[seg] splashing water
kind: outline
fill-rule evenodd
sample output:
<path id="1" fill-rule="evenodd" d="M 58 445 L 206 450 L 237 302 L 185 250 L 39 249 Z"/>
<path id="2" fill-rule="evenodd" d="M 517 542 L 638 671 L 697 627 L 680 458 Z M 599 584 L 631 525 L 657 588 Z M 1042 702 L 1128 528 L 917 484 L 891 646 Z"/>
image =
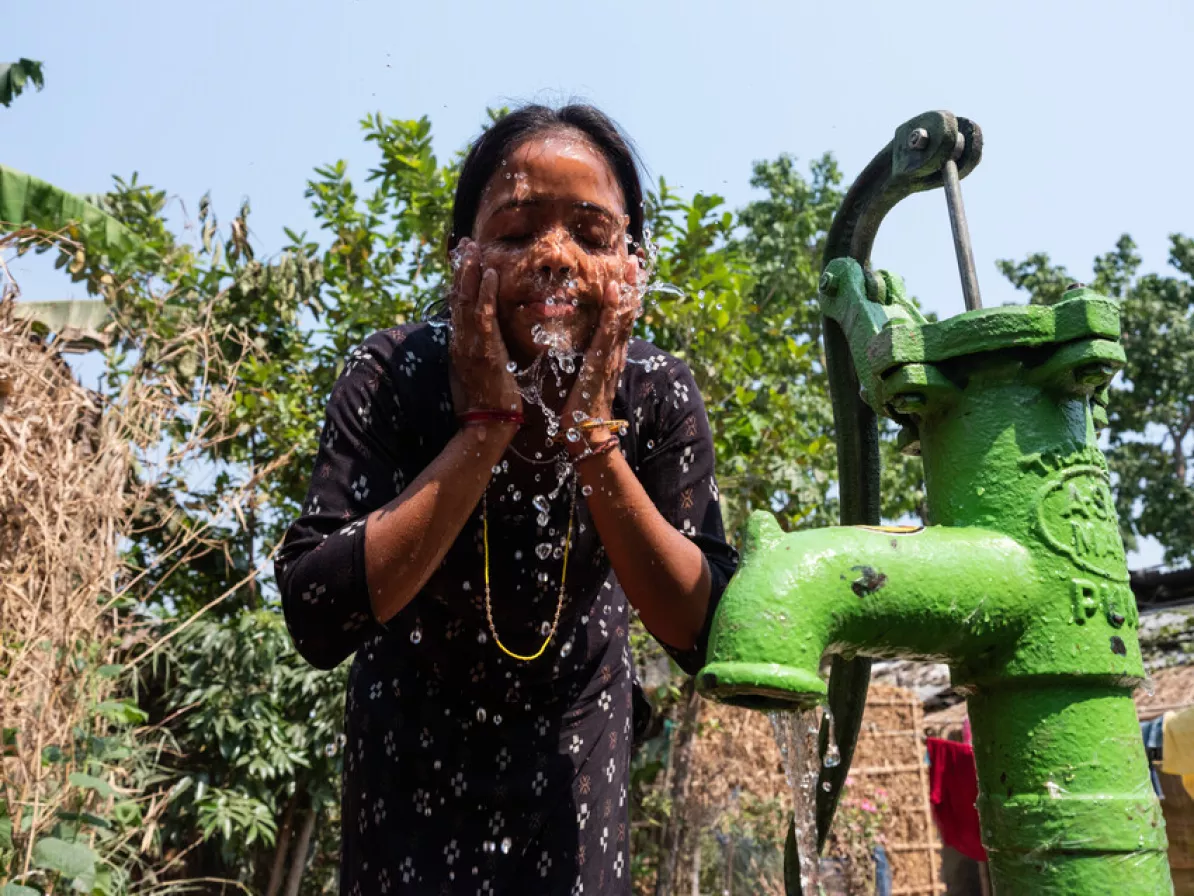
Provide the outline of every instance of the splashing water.
<path id="1" fill-rule="evenodd" d="M 582 411 L 573 412 L 571 421 L 562 420 L 545 399 L 553 381 L 560 398 L 566 398 L 568 382 L 565 378 L 577 373 L 584 359 L 584 352 L 573 346 L 566 329 L 553 322 L 533 326 L 531 339 L 545 350 L 525 368 L 510 359 L 505 369 L 516 377 L 524 404 L 539 408 L 546 422 L 546 449 L 553 453 L 559 450 L 555 439 L 562 431 L 570 441 L 576 441 L 580 435 L 575 425 L 590 419 Z M 672 298 L 685 298 L 684 289 L 655 278 L 659 248 L 653 237 L 648 222 L 643 223 L 643 269 L 637 284 L 626 284 L 622 289 L 623 301 L 638 301 L 638 315 L 644 314 L 647 297 L 651 295 Z M 555 470 L 556 484 L 533 499 L 538 525 L 545 527 L 550 522 L 549 502 L 555 499 L 575 472 L 566 452 L 561 452 Z M 431 316 L 427 321 L 432 328 L 443 331 L 448 339 L 452 337 L 453 327 L 451 321 Z M 463 263 L 464 249 L 458 245 L 450 254 L 451 269 L 457 272 Z M 650 368 L 658 363 L 655 359 L 626 358 L 624 362 Z M 519 490 L 510 493 L 511 502 L 519 503 L 523 495 Z M 493 468 L 495 477 L 507 471 L 504 461 L 501 470 Z M 626 234 L 627 247 L 632 249 L 634 241 L 630 234 Z M 565 299 L 552 297 L 546 300 L 549 305 Z M 542 452 L 535 451 L 535 461 L 542 461 Z M 564 285 L 569 289 L 577 285 L 573 279 Z M 592 487 L 585 487 L 585 497 L 592 495 Z M 627 428 L 621 427 L 618 435 L 627 435 Z M 581 396 L 586 400 L 591 397 L 586 389 Z M 571 298 L 572 305 L 578 304 L 578 299 Z M 541 481 L 537 473 L 534 481 Z"/>
<path id="2" fill-rule="evenodd" d="M 780 751 L 792 797 L 794 826 L 800 866 L 801 891 L 805 894 L 816 894 L 819 881 L 819 868 L 815 811 L 816 805 L 816 784 L 820 769 L 818 754 L 818 736 L 821 725 L 821 712 L 819 708 L 797 712 L 774 712 L 769 714 L 775 738 Z M 826 710 L 827 721 L 831 721 L 831 716 Z"/>
<path id="3" fill-rule="evenodd" d="M 841 764 L 841 755 L 836 739 L 833 715 L 829 708 L 825 707 L 823 711 L 823 723 L 827 728 L 827 745 L 825 753 L 822 759 L 822 763 L 825 768 L 834 768 Z"/>

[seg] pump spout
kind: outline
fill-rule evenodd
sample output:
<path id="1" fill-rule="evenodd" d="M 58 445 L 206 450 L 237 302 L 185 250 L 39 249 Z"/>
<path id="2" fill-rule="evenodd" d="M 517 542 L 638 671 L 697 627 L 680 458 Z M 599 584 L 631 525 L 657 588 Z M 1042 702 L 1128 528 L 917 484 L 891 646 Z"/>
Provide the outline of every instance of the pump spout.
<path id="1" fill-rule="evenodd" d="M 980 661 L 988 672 L 1011 658 L 1034 610 L 1031 597 L 1038 591 L 1031 554 L 1009 536 L 974 527 L 930 527 L 924 528 L 838 527 L 784 534 L 771 515 L 759 511 L 750 518 L 742 565 L 722 599 L 709 642 L 708 663 L 698 676 L 698 688 L 711 699 L 759 710 L 799 709 L 825 702 L 828 687 L 818 672 L 825 654 L 895 657 L 948 663 L 954 668 Z"/>

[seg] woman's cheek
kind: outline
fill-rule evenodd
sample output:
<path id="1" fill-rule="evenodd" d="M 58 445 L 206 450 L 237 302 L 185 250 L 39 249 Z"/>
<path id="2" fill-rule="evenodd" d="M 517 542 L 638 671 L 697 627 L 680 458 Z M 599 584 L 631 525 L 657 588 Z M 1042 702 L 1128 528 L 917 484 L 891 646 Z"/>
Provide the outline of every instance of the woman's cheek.
<path id="1" fill-rule="evenodd" d="M 526 252 L 492 244 L 482 248 L 481 261 L 483 269 L 491 268 L 497 271 L 499 278 L 499 301 L 502 297 L 511 298 L 524 292 L 531 279 L 531 264 Z"/>
<path id="2" fill-rule="evenodd" d="M 621 271 L 624 265 L 624 259 L 616 256 L 586 256 L 578 266 L 577 288 L 579 293 L 594 301 L 600 302 L 603 298 L 606 284 L 612 280 L 618 281 L 622 279 Z"/>

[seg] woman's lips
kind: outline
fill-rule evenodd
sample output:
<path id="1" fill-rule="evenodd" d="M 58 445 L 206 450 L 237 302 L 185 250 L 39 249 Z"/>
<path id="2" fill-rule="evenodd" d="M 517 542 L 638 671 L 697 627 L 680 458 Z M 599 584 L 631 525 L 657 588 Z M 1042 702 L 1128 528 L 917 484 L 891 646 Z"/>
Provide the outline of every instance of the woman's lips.
<path id="1" fill-rule="evenodd" d="M 519 303 L 519 310 L 533 317 L 545 319 L 558 319 L 572 316 L 577 313 L 578 309 L 569 299 L 557 299 L 555 300 L 544 300 Z"/>

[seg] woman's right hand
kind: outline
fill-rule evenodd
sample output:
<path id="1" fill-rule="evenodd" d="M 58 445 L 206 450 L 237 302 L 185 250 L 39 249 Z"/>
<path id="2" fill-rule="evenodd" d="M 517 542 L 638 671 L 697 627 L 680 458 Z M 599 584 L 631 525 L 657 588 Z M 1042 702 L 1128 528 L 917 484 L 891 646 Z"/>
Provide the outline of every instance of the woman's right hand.
<path id="1" fill-rule="evenodd" d="M 516 379 L 508 368 L 510 358 L 498 325 L 496 307 L 499 284 L 498 272 L 494 268 L 482 269 L 480 249 L 472 240 L 462 239 L 458 247 L 460 262 L 456 270 L 449 302 L 452 324 L 450 352 L 452 371 L 452 391 L 457 413 L 479 409 L 521 413 L 523 408 L 521 395 Z"/>

